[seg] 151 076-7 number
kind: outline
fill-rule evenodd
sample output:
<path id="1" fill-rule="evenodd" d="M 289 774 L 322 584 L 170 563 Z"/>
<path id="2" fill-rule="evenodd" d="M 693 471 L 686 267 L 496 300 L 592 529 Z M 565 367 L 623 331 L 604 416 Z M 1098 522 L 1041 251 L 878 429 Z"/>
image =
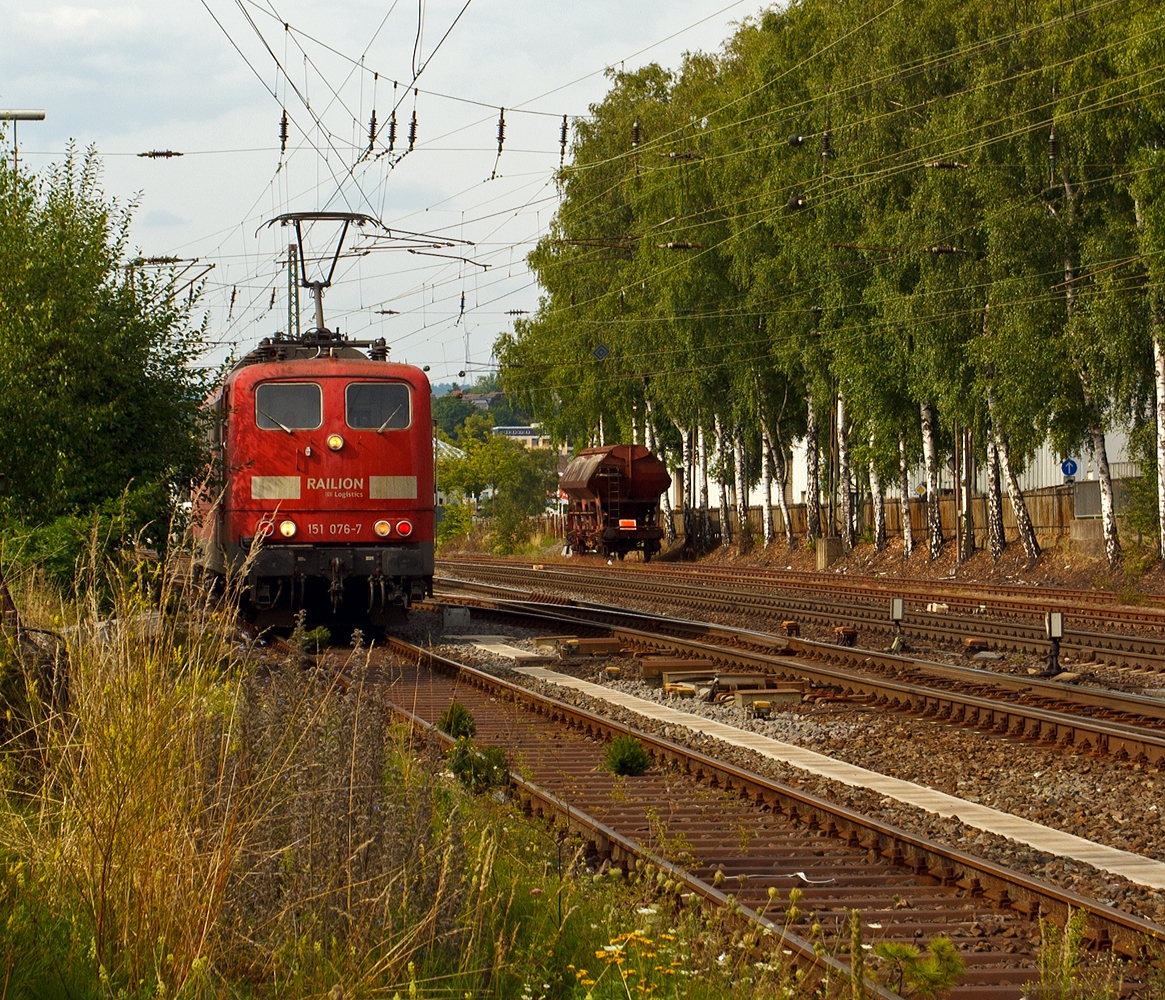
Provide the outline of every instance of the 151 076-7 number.
<path id="1" fill-rule="evenodd" d="M 362 523 L 353 523 L 344 522 L 340 523 L 332 523 L 327 525 L 314 523 L 308 525 L 308 534 L 319 536 L 328 535 L 333 536 L 346 535 L 360 535 L 362 528 Z"/>

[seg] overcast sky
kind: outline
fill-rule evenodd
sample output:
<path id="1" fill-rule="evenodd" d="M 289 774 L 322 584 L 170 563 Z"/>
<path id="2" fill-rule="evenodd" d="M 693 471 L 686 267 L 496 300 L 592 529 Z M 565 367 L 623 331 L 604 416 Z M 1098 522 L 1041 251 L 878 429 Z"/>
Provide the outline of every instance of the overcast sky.
<path id="1" fill-rule="evenodd" d="M 685 50 L 716 50 L 740 20 L 758 11 L 759 0 L 592 0 L 472 0 L 438 49 L 466 0 L 165 0 L 58 5 L 0 0 L 0 108 L 44 108 L 48 119 L 18 128 L 22 163 L 39 169 L 61 156 L 70 138 L 83 148 L 93 143 L 103 158 L 105 191 L 125 203 L 138 196 L 133 239 L 145 256 L 170 255 L 213 263 L 204 300 L 215 342 L 245 348 L 286 325 L 286 280 L 279 267 L 291 231 L 262 225 L 280 212 L 326 209 L 365 212 L 393 227 L 471 241 L 474 246 L 438 251 L 468 257 L 475 263 L 388 250 L 342 259 L 325 305 L 329 325 L 355 337 L 386 336 L 396 359 L 431 365 L 433 382 L 455 378 L 469 357 L 470 375 L 488 370 L 492 342 L 513 321 L 507 310 L 532 310 L 539 294 L 523 259 L 554 213 L 561 115 L 581 115 L 605 93 L 604 67 L 658 62 L 674 68 Z M 381 126 L 375 154 L 358 161 L 374 106 Z M 398 101 L 396 150 L 387 155 L 387 120 L 395 95 Z M 291 122 L 287 153 L 280 155 L 279 119 L 284 106 Z M 504 152 L 497 159 L 498 106 L 507 107 Z M 401 158 L 415 107 L 418 138 L 413 152 Z M 181 159 L 143 159 L 136 154 L 154 149 L 181 151 Z M 335 232 L 319 229 L 310 240 L 316 253 Z M 416 97 L 404 87 L 423 64 Z"/>

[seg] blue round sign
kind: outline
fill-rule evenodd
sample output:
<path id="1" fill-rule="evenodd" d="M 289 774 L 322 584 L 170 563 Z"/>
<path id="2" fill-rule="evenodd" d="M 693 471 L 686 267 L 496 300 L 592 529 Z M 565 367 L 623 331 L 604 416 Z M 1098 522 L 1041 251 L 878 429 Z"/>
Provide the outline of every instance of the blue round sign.
<path id="1" fill-rule="evenodd" d="M 1061 467 L 1063 475 L 1070 477 L 1075 476 L 1078 470 L 1078 465 L 1073 459 L 1067 458 L 1062 462 Z"/>

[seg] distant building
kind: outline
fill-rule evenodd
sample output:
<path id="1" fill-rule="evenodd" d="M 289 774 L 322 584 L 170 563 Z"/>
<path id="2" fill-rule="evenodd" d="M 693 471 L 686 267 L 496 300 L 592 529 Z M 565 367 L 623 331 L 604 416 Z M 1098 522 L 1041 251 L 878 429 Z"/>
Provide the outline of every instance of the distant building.
<path id="1" fill-rule="evenodd" d="M 548 449 L 552 448 L 551 438 L 541 430 L 541 424 L 535 423 L 530 425 L 512 426 L 499 426 L 493 428 L 493 433 L 505 436 L 520 443 L 527 449 L 543 448 Z M 569 445 L 565 444 L 558 449 L 560 455 L 569 455 Z"/>
<path id="2" fill-rule="evenodd" d="M 479 393 L 464 393 L 462 397 L 465 401 L 472 403 L 475 407 L 488 411 L 495 401 L 504 398 L 504 393 L 500 391 L 495 392 Z"/>

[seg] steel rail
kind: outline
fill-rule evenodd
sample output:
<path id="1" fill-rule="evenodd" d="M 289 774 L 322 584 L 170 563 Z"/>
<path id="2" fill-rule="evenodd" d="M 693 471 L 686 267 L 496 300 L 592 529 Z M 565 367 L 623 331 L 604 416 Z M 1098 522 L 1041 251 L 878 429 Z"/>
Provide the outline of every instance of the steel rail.
<path id="1" fill-rule="evenodd" d="M 1102 616 L 1105 621 L 1118 619 L 1165 628 L 1165 595 L 1149 595 L 1140 599 L 1154 603 L 1150 606 L 1120 606 L 1118 595 L 1110 592 L 1053 586 L 1028 586 L 1009 584 L 980 584 L 953 580 L 879 577 L 850 573 L 799 571 L 745 566 L 726 568 L 713 565 L 657 562 L 651 564 L 625 563 L 605 569 L 618 575 L 718 582 L 734 584 L 746 579 L 768 588 L 798 587 L 815 591 L 867 596 L 920 598 L 928 602 L 937 600 L 974 609 L 986 604 L 990 611 L 1029 614 L 1041 617 L 1046 610 L 1071 608 L 1089 616 Z M 457 558 L 459 566 L 520 567 L 525 563 L 474 554 Z M 594 565 L 584 558 L 571 560 L 570 566 L 553 560 L 546 563 L 549 567 L 563 569 Z"/>
<path id="2" fill-rule="evenodd" d="M 548 696 L 399 639 L 388 638 L 387 650 L 497 697 L 501 696 L 547 719 L 601 739 L 627 734 L 637 737 L 655 760 L 676 765 L 684 772 L 788 817 L 792 822 L 866 849 L 871 858 L 883 858 L 912 869 L 916 876 L 949 886 L 960 885 L 973 895 L 989 898 L 999 909 L 1010 909 L 1029 917 L 1042 916 L 1062 925 L 1074 910 L 1087 913 L 1087 935 L 1096 947 L 1110 947 L 1134 960 L 1142 957 L 1148 942 L 1165 942 L 1165 928 L 1097 901 L 894 826 L 706 754 L 679 743 Z"/>
<path id="3" fill-rule="evenodd" d="M 507 773 L 509 782 L 525 812 L 551 820 L 568 835 L 578 835 L 595 856 L 623 866 L 629 860 L 641 859 L 665 872 L 676 882 L 708 903 L 720 908 L 729 908 L 746 920 L 775 935 L 782 944 L 808 963 L 848 979 L 852 978 L 851 968 L 828 954 L 817 954 L 812 943 L 724 893 L 714 886 L 651 851 L 580 809 L 511 770 Z M 446 670 L 458 667 L 468 672 L 474 668 L 461 665 L 399 640 L 390 640 L 387 647 L 420 663 L 422 653 L 428 666 Z M 388 706 L 411 726 L 438 740 L 446 748 L 454 746 L 454 739 L 405 707 L 390 701 Z M 867 995 L 884 1000 L 900 1000 L 899 996 L 866 977 L 864 984 Z"/>
<path id="4" fill-rule="evenodd" d="M 729 613 L 745 610 L 774 617 L 791 618 L 828 626 L 854 624 L 886 635 L 894 631 L 885 606 L 839 601 L 825 601 L 811 593 L 764 592 L 739 586 L 712 588 L 695 583 L 654 578 L 634 579 L 631 574 L 612 575 L 546 566 L 536 571 L 511 564 L 468 564 L 460 564 L 456 570 L 510 583 L 553 585 L 576 591 L 599 591 L 615 596 L 650 597 L 683 605 Z M 966 638 L 979 636 L 988 639 L 996 648 L 1045 655 L 1050 646 L 1042 627 L 1006 620 L 990 620 L 989 611 L 965 617 L 914 611 L 902 623 L 902 631 L 909 637 L 959 644 Z M 1165 637 L 1128 635 L 1112 632 L 1089 632 L 1074 630 L 1065 635 L 1060 648 L 1083 661 L 1165 672 Z M 837 589 L 821 588 L 835 597 Z M 1110 619 L 1114 609 L 1104 609 Z M 1072 608 L 1070 616 L 1079 614 Z"/>
<path id="5" fill-rule="evenodd" d="M 970 726 L 980 726 L 1010 736 L 1148 763 L 1165 761 L 1165 727 L 1161 714 L 1165 706 L 1155 699 L 1090 688 L 1074 688 L 1036 679 L 922 660 L 886 653 L 651 615 L 622 609 L 590 605 L 556 605 L 553 610 L 538 600 L 481 599 L 495 611 L 562 624 L 586 625 L 602 629 L 642 649 L 673 650 L 732 666 L 763 670 L 785 679 L 800 678 L 851 697 L 867 697 L 882 706 Z M 1139 725 L 1112 716 L 1132 717 Z M 704 639 L 722 639 L 718 645 Z M 467 600 L 444 596 L 442 600 Z"/>

